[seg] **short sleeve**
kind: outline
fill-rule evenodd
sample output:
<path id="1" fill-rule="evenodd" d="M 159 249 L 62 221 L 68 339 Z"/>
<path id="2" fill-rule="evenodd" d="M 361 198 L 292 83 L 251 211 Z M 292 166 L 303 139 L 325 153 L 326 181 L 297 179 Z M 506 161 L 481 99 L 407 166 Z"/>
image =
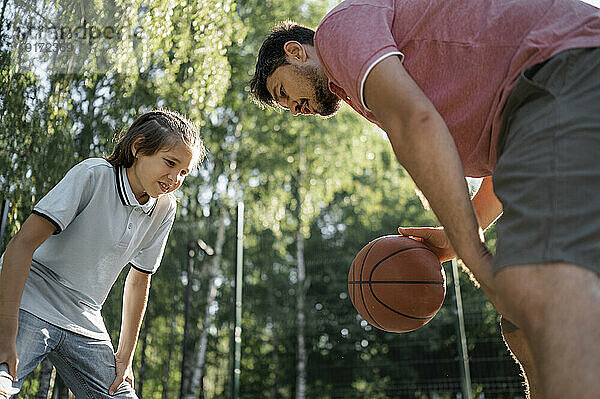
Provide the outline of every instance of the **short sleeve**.
<path id="1" fill-rule="evenodd" d="M 163 221 L 153 235 L 148 240 L 144 242 L 142 249 L 138 252 L 130 262 L 135 269 L 142 272 L 151 274 L 155 273 L 160 265 L 169 234 L 175 219 L 175 211 L 176 209 L 174 203 L 171 203 L 169 210 Z"/>
<path id="2" fill-rule="evenodd" d="M 92 195 L 95 183 L 94 174 L 87 162 L 84 161 L 71 168 L 59 183 L 48 192 L 35 206 L 32 212 L 50 221 L 56 228 L 54 234 L 58 234 L 66 228 L 89 202 Z"/>
<path id="3" fill-rule="evenodd" d="M 394 18 L 394 11 L 391 4 L 374 5 L 370 4 L 354 4 L 339 9 L 335 9 L 323 19 L 315 34 L 315 49 L 327 76 L 331 81 L 344 90 L 354 104 L 361 104 L 364 109 L 368 111 L 363 99 L 363 89 L 364 81 L 372 68 L 379 62 L 388 56 L 396 54 L 403 57 L 397 46 L 392 33 L 392 25 Z"/>

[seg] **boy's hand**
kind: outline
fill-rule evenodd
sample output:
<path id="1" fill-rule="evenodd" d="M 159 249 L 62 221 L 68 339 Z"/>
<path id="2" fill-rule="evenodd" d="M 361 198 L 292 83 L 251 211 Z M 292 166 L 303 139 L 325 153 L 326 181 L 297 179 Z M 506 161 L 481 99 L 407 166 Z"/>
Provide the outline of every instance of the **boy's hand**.
<path id="1" fill-rule="evenodd" d="M 134 377 L 130 361 L 121 360 L 118 354 L 115 354 L 116 377 L 113 383 L 109 389 L 109 394 L 114 395 L 117 390 L 122 383 L 126 381 L 133 387 L 134 383 Z"/>
<path id="2" fill-rule="evenodd" d="M 20 390 L 17 388 L 13 388 L 13 384 L 14 378 L 4 369 L 7 367 L 2 367 L 0 370 L 0 398 L 9 398 L 13 395 L 17 394 Z M 7 363 L 3 363 L 1 365 L 3 366 Z"/>
<path id="3" fill-rule="evenodd" d="M 16 345 L 17 324 L 16 319 L 13 323 L 9 320 L 5 319 L 0 324 L 0 364 L 6 363 L 8 367 L 8 371 L 15 382 L 17 379 L 18 356 Z"/>
<path id="4" fill-rule="evenodd" d="M 407 228 L 399 227 L 398 232 L 402 235 L 411 237 L 423 242 L 437 255 L 441 263 L 452 259 L 457 256 L 451 246 L 443 228 L 441 227 L 415 227 Z"/>

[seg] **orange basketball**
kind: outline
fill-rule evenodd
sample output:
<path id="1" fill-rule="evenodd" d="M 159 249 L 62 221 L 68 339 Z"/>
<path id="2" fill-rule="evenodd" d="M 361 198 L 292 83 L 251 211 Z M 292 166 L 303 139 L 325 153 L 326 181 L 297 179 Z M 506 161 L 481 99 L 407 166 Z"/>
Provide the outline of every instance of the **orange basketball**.
<path id="1" fill-rule="evenodd" d="M 373 326 L 389 332 L 409 332 L 419 328 L 431 320 L 442 306 L 445 297 L 446 285 L 445 274 L 437 256 L 423 243 L 404 236 L 390 235 L 377 238 L 363 247 L 354 260 L 348 274 L 348 289 L 351 300 L 360 315 Z"/>

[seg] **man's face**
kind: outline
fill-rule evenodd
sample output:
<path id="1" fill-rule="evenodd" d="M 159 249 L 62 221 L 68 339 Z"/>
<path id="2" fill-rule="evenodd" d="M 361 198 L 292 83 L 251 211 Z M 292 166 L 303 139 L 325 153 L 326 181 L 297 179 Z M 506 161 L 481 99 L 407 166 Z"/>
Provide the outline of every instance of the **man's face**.
<path id="1" fill-rule="evenodd" d="M 341 101 L 338 97 L 329 90 L 327 77 L 317 65 L 309 64 L 287 64 L 277 68 L 267 79 L 267 88 L 275 100 L 282 108 L 289 109 L 293 115 L 304 114 L 308 114 L 319 115 L 323 117 L 328 117 L 336 113 L 340 107 Z"/>

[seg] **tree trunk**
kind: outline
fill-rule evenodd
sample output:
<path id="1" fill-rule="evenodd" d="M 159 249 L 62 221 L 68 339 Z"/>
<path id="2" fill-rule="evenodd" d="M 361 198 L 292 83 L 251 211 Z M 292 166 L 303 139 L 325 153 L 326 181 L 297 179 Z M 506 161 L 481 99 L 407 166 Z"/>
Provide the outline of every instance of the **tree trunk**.
<path id="1" fill-rule="evenodd" d="M 143 328 L 141 332 L 141 339 L 142 343 L 141 356 L 140 367 L 138 373 L 136 377 L 137 385 L 137 393 L 141 398 L 145 376 L 146 357 L 147 339 L 149 327 L 151 322 L 149 312 L 150 303 L 148 302 L 146 310 L 146 315 Z"/>
<path id="2" fill-rule="evenodd" d="M 6 6 L 8 1 L 7 0 L 3 0 L 2 4 L 2 8 L 0 14 L 0 40 L 2 40 L 3 42 L 4 36 L 2 33 L 8 31 L 8 29 L 4 27 L 4 17 Z"/>
<path id="3" fill-rule="evenodd" d="M 191 380 L 192 371 L 190 367 L 193 358 L 195 354 L 195 346 L 194 342 L 190 342 L 187 346 L 185 350 L 186 364 L 182 377 L 184 378 L 184 383 L 182 393 L 180 397 L 182 399 L 187 398 L 190 392 Z"/>
<path id="4" fill-rule="evenodd" d="M 222 395 L 226 395 L 223 397 L 227 398 L 227 392 L 228 392 L 227 388 L 228 366 L 228 356 L 222 355 L 220 358 L 219 364 L 216 370 L 215 385 L 215 393 L 222 392 L 221 396 Z"/>
<path id="5" fill-rule="evenodd" d="M 225 240 L 225 224 L 227 211 L 222 204 L 220 211 L 219 224 L 215 246 L 215 252 L 209 267 L 208 274 L 208 285 L 207 294 L 204 317 L 199 345 L 189 391 L 184 397 L 184 399 L 194 399 L 198 391 L 201 387 L 205 364 L 209 328 L 212 322 L 213 315 L 210 312 L 210 308 L 216 296 L 217 292 L 215 284 L 215 278 L 217 274 L 218 267 L 221 262 L 222 256 L 222 251 Z M 200 397 L 203 398 L 203 393 L 200 391 Z"/>
<path id="6" fill-rule="evenodd" d="M 300 133 L 299 142 L 299 166 L 296 193 L 297 207 L 295 212 L 297 216 L 297 254 L 296 258 L 297 262 L 297 286 L 296 295 L 297 317 L 297 360 L 296 399 L 304 399 L 306 392 L 306 371 L 307 357 L 305 345 L 305 305 L 306 283 L 304 257 L 304 242 L 302 216 L 302 209 L 303 199 L 301 189 L 303 184 L 306 162 L 305 137 L 303 133 Z"/>
<path id="7" fill-rule="evenodd" d="M 279 387 L 278 384 L 278 371 L 280 366 L 279 361 L 279 356 L 278 341 L 277 336 L 275 331 L 273 331 L 271 337 L 271 343 L 274 349 L 273 351 L 272 360 L 273 369 L 274 373 L 274 377 L 271 385 L 269 391 L 269 399 L 276 399 L 277 395 L 277 391 Z M 268 321 L 271 325 L 275 325 L 272 319 L 268 316 Z M 269 294 L 271 295 L 271 290 Z"/>
<path id="8" fill-rule="evenodd" d="M 51 362 L 47 359 L 42 361 L 40 368 L 40 374 L 38 379 L 39 383 L 38 389 L 35 396 L 35 399 L 49 399 L 51 392 L 51 388 L 54 384 L 54 380 L 56 373 Z"/>
<path id="9" fill-rule="evenodd" d="M 220 211 L 219 222 L 213 257 L 208 270 L 208 281 L 207 294 L 204 317 L 198 351 L 196 357 L 194 364 L 193 374 L 191 378 L 190 387 L 183 399 L 193 399 L 199 390 L 199 398 L 204 398 L 204 393 L 202 387 L 202 382 L 206 360 L 208 333 L 213 317 L 210 313 L 210 308 L 216 296 L 217 292 L 214 282 L 222 257 L 222 251 L 225 241 L 225 224 L 228 212 L 225 204 L 218 202 Z M 240 122 L 236 127 L 234 134 L 235 140 L 230 159 L 229 168 L 223 172 L 227 175 L 228 181 L 228 187 L 226 191 L 229 192 L 230 188 L 236 190 L 237 178 L 237 157 L 240 147 L 240 142 L 242 125 Z M 213 200 L 215 199 L 213 192 Z"/>
<path id="10" fill-rule="evenodd" d="M 176 327 L 176 317 L 177 313 L 176 310 L 177 306 L 176 302 L 173 302 L 172 318 L 171 323 L 171 329 L 169 333 L 168 353 L 165 368 L 162 379 L 162 392 L 161 399 L 169 399 L 169 384 L 170 372 L 172 356 L 174 345 L 174 334 Z"/>
<path id="11" fill-rule="evenodd" d="M 298 288 L 296 294 L 297 316 L 297 342 L 298 348 L 296 394 L 296 399 L 304 399 L 306 391 L 306 371 L 307 357 L 305 345 L 305 281 L 304 248 L 304 238 L 300 228 L 297 235 L 297 272 L 298 276 L 297 283 Z"/>
<path id="12" fill-rule="evenodd" d="M 184 398 L 189 394 L 190 385 L 191 371 L 189 367 L 194 351 L 195 342 L 192 344 L 190 337 L 190 312 L 191 300 L 193 293 L 192 291 L 194 271 L 195 251 L 196 244 L 194 241 L 190 241 L 188 245 L 188 254 L 187 281 L 184 299 L 184 326 L 182 348 L 181 376 L 180 389 L 180 399 Z"/>
<path id="13" fill-rule="evenodd" d="M 195 399 L 197 391 L 200 391 L 198 396 L 200 399 L 204 398 L 202 379 L 204 375 L 205 360 L 206 356 L 208 334 L 208 330 L 212 320 L 212 316 L 210 313 L 210 307 L 216 296 L 217 290 L 214 284 L 214 277 L 211 277 L 209 284 L 209 292 L 207 296 L 207 303 L 205 307 L 205 312 L 199 346 L 191 383 L 190 394 L 184 398 L 187 399 Z"/>

